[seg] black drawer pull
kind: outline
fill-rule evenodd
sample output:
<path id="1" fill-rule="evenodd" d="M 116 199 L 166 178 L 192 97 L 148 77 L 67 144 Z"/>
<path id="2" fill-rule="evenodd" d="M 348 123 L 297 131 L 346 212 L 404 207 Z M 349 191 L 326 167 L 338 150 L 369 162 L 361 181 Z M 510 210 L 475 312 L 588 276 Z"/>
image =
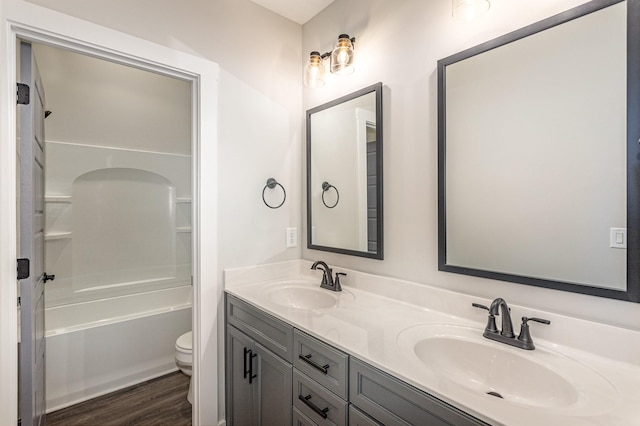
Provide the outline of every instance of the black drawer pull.
<path id="1" fill-rule="evenodd" d="M 300 353 L 299 358 L 313 367 L 320 371 L 324 374 L 328 374 L 328 369 L 330 366 L 329 364 L 322 366 L 321 366 L 310 358 L 313 356 L 311 354 L 305 355 L 301 355 Z"/>
<path id="2" fill-rule="evenodd" d="M 244 360 L 243 358 L 244 364 L 243 369 L 244 375 L 244 379 L 249 379 L 250 385 L 257 376 L 253 371 L 253 358 L 257 357 L 257 354 L 254 354 L 252 350 L 245 347 L 244 350 Z"/>
<path id="3" fill-rule="evenodd" d="M 253 367 L 253 358 L 257 357 L 257 354 L 254 354 L 253 351 L 250 350 L 249 365 L 249 383 L 250 385 L 253 381 L 253 379 L 257 378 L 257 374 L 254 374 Z"/>
<path id="4" fill-rule="evenodd" d="M 304 403 L 316 413 L 324 419 L 327 419 L 327 413 L 330 409 L 328 407 L 323 409 L 318 408 L 316 405 L 309 401 L 311 399 L 311 395 L 307 395 L 306 397 L 299 395 L 299 400 L 300 400 Z"/>
<path id="5" fill-rule="evenodd" d="M 244 379 L 246 379 L 248 374 L 249 374 L 247 358 L 247 355 L 251 353 L 251 350 L 245 347 L 244 350 L 243 365 Z"/>

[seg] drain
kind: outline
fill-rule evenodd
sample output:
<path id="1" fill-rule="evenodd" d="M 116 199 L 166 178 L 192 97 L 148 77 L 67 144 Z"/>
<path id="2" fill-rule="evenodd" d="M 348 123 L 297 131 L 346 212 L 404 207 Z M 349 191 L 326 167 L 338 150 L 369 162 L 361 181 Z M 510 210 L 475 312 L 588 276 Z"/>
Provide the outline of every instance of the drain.
<path id="1" fill-rule="evenodd" d="M 503 399 L 504 399 L 502 395 L 501 396 L 498 392 L 492 391 L 487 392 L 488 396 L 489 395 Z"/>

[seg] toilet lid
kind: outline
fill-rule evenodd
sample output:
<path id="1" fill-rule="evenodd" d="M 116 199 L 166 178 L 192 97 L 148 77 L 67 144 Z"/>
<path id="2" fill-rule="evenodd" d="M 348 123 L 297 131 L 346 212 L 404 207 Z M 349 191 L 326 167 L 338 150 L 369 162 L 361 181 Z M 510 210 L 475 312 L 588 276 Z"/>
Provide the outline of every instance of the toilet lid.
<path id="1" fill-rule="evenodd" d="M 191 351 L 192 349 L 192 333 L 191 331 L 181 335 L 177 340 L 176 343 L 176 347 L 182 349 Z"/>

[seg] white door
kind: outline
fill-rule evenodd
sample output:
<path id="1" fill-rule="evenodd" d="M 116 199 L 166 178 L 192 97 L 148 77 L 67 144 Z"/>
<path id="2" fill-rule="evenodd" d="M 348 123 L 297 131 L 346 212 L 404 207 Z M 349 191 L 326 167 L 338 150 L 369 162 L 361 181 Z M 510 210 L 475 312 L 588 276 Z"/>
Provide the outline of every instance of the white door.
<path id="1" fill-rule="evenodd" d="M 45 348 L 44 305 L 44 284 L 49 277 L 44 272 L 44 126 L 44 92 L 38 70 L 29 43 L 21 42 L 20 55 L 20 82 L 29 86 L 29 103 L 19 105 L 20 125 L 20 257 L 30 260 L 29 277 L 20 280 L 21 316 L 20 369 L 20 416 L 22 426 L 40 426 L 45 424 Z"/>

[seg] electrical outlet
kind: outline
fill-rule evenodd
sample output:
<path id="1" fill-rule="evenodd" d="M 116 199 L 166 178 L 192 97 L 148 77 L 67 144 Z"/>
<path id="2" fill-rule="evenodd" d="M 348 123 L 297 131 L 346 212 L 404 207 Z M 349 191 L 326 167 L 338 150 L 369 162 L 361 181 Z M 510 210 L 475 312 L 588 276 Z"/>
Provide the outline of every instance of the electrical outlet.
<path id="1" fill-rule="evenodd" d="M 297 247 L 297 228 L 293 227 L 289 227 L 291 228 L 286 228 L 286 247 L 289 248 L 293 247 Z"/>

